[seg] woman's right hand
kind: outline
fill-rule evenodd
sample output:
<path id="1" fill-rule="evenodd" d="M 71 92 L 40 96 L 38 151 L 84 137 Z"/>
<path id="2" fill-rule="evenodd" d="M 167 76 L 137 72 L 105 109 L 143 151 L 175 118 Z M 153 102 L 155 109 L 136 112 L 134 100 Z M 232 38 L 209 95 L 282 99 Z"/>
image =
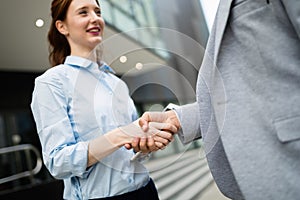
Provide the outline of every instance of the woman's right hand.
<path id="1" fill-rule="evenodd" d="M 152 137 L 135 137 L 131 144 L 125 144 L 125 148 L 129 149 L 133 148 L 137 152 L 141 151 L 144 153 L 154 151 L 165 148 L 173 139 L 173 135 L 179 131 L 180 127 L 180 123 L 175 112 L 176 111 L 168 111 L 166 112 L 145 112 L 142 116 L 138 121 L 140 127 L 142 127 L 143 131 L 146 133 L 150 132 L 154 132 L 154 134 L 147 134 Z"/>

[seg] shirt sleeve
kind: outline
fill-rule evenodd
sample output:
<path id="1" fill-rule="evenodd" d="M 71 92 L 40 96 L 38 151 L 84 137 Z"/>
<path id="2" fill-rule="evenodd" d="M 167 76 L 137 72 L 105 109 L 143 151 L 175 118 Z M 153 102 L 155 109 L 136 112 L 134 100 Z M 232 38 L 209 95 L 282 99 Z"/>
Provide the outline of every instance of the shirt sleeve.
<path id="1" fill-rule="evenodd" d="M 182 143 L 185 144 L 189 143 L 202 137 L 201 135 L 200 124 L 199 111 L 197 102 L 194 103 L 185 105 L 174 109 L 176 113 L 181 125 L 181 129 L 178 132 L 178 136 Z"/>
<path id="2" fill-rule="evenodd" d="M 63 92 L 62 85 L 36 80 L 35 82 L 35 86 L 32 97 L 31 107 L 36 124 L 38 133 L 42 148 L 42 152 L 44 163 L 53 177 L 60 179 L 68 178 L 74 176 L 85 177 L 89 173 L 86 171 L 88 154 L 87 142 L 76 142 L 70 121 L 67 112 L 67 99 Z"/>

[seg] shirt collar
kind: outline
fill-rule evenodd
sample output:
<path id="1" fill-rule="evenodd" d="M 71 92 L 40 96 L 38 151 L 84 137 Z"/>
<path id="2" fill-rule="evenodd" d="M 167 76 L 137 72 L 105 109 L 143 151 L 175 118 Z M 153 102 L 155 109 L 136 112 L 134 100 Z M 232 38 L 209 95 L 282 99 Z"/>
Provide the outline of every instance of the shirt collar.
<path id="1" fill-rule="evenodd" d="M 102 60 L 99 64 L 99 65 L 95 62 L 92 61 L 88 59 L 77 56 L 67 56 L 65 60 L 64 64 L 74 66 L 85 68 L 89 70 L 96 69 L 98 69 L 104 72 L 109 72 L 115 74 L 115 71 L 109 66 L 104 62 Z"/>

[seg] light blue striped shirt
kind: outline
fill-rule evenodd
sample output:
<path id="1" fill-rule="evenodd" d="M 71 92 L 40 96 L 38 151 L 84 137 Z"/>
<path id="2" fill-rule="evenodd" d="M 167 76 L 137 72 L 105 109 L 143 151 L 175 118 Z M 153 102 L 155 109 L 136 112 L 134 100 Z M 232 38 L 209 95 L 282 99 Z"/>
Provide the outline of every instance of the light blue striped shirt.
<path id="1" fill-rule="evenodd" d="M 133 101 L 130 97 L 128 88 L 124 82 L 113 74 L 113 70 L 103 62 L 100 66 L 96 63 L 80 57 L 72 56 L 68 56 L 64 64 L 53 67 L 40 76 L 36 78 L 35 85 L 32 97 L 31 107 L 36 124 L 38 133 L 42 147 L 42 153 L 44 162 L 49 171 L 55 178 L 64 180 L 65 187 L 64 192 L 64 199 L 70 200 L 100 198 L 117 195 L 135 190 L 147 184 L 150 178 L 147 169 L 139 162 L 130 160 L 134 152 L 123 147 L 113 153 L 87 169 L 88 151 L 88 141 L 115 128 L 128 124 L 137 119 L 137 113 Z"/>

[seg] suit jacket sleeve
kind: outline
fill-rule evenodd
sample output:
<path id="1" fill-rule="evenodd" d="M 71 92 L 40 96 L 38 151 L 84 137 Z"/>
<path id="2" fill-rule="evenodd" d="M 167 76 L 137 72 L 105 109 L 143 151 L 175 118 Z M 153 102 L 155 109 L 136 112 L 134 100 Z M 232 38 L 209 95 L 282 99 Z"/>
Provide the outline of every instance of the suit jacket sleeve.
<path id="1" fill-rule="evenodd" d="M 283 4 L 286 10 L 288 16 L 294 27 L 299 38 L 300 38 L 300 1 L 298 0 L 282 0 L 282 4 Z"/>
<path id="2" fill-rule="evenodd" d="M 175 109 L 181 125 L 181 128 L 178 133 L 179 138 L 183 144 L 186 144 L 195 140 L 201 138 L 200 124 L 200 120 L 198 103 L 196 102 L 194 103 L 185 105 Z"/>

